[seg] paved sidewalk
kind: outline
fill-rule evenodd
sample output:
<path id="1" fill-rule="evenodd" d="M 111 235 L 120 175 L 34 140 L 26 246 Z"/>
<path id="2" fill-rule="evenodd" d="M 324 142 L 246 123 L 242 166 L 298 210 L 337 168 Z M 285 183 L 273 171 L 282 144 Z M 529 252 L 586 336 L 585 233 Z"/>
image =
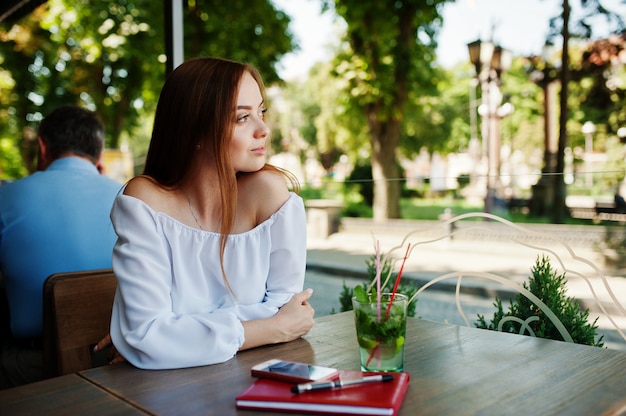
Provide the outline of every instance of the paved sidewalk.
<path id="1" fill-rule="evenodd" d="M 361 222 L 359 227 L 349 227 L 324 239 L 308 239 L 307 269 L 311 271 L 337 277 L 366 279 L 366 261 L 375 251 L 376 240 L 380 243 L 382 253 L 392 253 L 397 260 L 395 270 L 399 269 L 409 241 L 413 247 L 404 267 L 403 277 L 416 280 L 420 286 L 437 276 L 454 271 L 491 272 L 519 283 L 527 280 L 537 256 L 546 252 L 535 247 L 527 247 L 490 234 L 483 239 L 477 237 L 444 239 L 426 244 L 418 244 L 441 236 L 443 231 L 437 231 L 438 223 L 405 223 L 388 227 L 372 223 L 369 228 L 366 222 Z M 533 241 L 529 244 L 546 248 L 561 257 L 569 271 L 565 274 L 568 280 L 567 295 L 578 299 L 585 308 L 589 308 L 591 320 L 598 317 L 598 325 L 601 330 L 613 331 L 615 327 L 611 320 L 626 334 L 626 316 L 613 301 L 610 294 L 605 288 L 605 282 L 609 285 L 622 308 L 626 308 L 626 279 L 624 271 L 612 270 L 604 272 L 605 276 L 599 275 L 587 264 L 575 257 L 552 241 Z M 468 277 L 463 282 L 464 292 L 493 302 L 495 295 L 505 299 L 511 292 L 500 284 L 478 278 L 473 280 Z M 600 268 L 604 268 L 602 257 L 591 247 L 580 243 L 581 247 L 573 247 L 575 255 L 589 260 Z M 436 284 L 427 290 L 454 293 L 456 279 L 450 279 Z M 403 244 L 403 238 L 413 227 L 421 230 Z M 598 296 L 599 302 L 593 298 L 592 288 Z M 590 278 L 588 282 L 576 273 Z M 622 341 L 618 333 L 614 330 L 618 341 Z M 558 266 L 557 262 L 551 261 L 552 266 Z"/>

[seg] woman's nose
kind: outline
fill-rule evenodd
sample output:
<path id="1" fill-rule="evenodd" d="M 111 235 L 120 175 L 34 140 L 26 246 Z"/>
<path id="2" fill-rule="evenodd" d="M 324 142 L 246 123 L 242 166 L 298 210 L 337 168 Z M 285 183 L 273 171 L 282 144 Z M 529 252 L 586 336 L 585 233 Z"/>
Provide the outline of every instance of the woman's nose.
<path id="1" fill-rule="evenodd" d="M 270 131 L 270 130 L 267 124 L 262 120 L 258 120 L 258 125 L 255 131 L 255 136 L 259 138 L 263 138 L 269 135 Z"/>

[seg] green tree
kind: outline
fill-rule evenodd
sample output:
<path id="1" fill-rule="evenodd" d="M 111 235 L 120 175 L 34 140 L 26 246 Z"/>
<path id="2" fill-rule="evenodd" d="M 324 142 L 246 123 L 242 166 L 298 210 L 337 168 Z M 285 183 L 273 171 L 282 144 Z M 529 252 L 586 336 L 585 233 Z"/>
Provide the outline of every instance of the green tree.
<path id="1" fill-rule="evenodd" d="M 138 131 L 145 132 L 144 125 L 154 110 L 165 75 L 165 61 L 163 3 L 149 0 L 123 0 L 107 1 L 85 0 L 49 0 L 30 14 L 14 22 L 3 22 L 0 26 L 0 54 L 1 116 L 6 122 L 0 123 L 0 133 L 4 138 L 17 137 L 13 141 L 15 148 L 28 149 L 22 152 L 27 169 L 33 171 L 36 145 L 24 132 L 35 127 L 42 117 L 60 104 L 72 103 L 86 106 L 100 114 L 106 125 L 108 147 L 118 147 L 124 138 L 128 138 L 132 147 L 133 134 Z M 292 37 L 288 30 L 289 17 L 275 9 L 269 0 L 250 3 L 245 0 L 220 1 L 216 0 L 187 0 L 184 14 L 186 57 L 213 55 L 245 61 L 257 66 L 269 84 L 278 80 L 275 67 L 282 56 L 294 48 Z"/>
<path id="2" fill-rule="evenodd" d="M 333 4 L 337 15 L 342 17 L 347 24 L 346 41 L 337 58 L 335 74 L 345 82 L 350 95 L 350 104 L 361 111 L 367 130 L 371 152 L 372 174 L 374 182 L 374 220 L 400 217 L 399 199 L 400 187 L 396 150 L 401 136 L 406 105 L 412 92 L 432 90 L 433 64 L 435 58 L 436 34 L 441 26 L 440 6 L 447 0 L 436 0 L 427 3 L 417 0 L 390 3 L 384 2 L 364 2 L 357 0 L 334 0 Z M 324 7 L 328 8 L 332 3 L 328 0 L 323 0 Z"/>
<path id="3" fill-rule="evenodd" d="M 289 29 L 290 18 L 282 11 L 276 9 L 270 0 L 259 1 L 235 0 L 224 1 L 218 0 L 186 0 L 187 6 L 185 10 L 185 58 L 204 56 L 219 56 L 252 64 L 259 70 L 267 84 L 281 82 L 276 70 L 276 66 L 283 56 L 296 47 Z"/>
<path id="4" fill-rule="evenodd" d="M 605 17 L 612 30 L 618 31 L 624 28 L 623 21 L 619 15 L 604 7 L 600 0 L 579 0 L 579 4 L 583 17 L 575 22 L 571 18 L 571 0 L 562 0 L 562 7 L 561 14 L 551 20 L 552 32 L 549 39 L 557 36 L 561 36 L 562 44 L 561 70 L 559 76 L 561 87 L 559 98 L 560 111 L 559 118 L 559 130 L 556 163 L 556 173 L 563 173 L 565 169 L 565 150 L 567 146 L 568 138 L 567 124 L 571 114 L 568 106 L 569 96 L 569 83 L 571 79 L 570 57 L 569 46 L 570 38 L 590 38 L 592 34 L 592 28 L 591 19 L 600 16 Z M 567 215 L 566 200 L 566 188 L 564 175 L 554 175 L 554 200 L 551 218 L 553 223 L 563 223 Z"/>
<path id="5" fill-rule="evenodd" d="M 160 4 L 146 0 L 137 0 L 130 2 L 105 2 L 50 0 L 29 15 L 3 29 L 0 47 L 3 66 L 14 81 L 16 93 L 11 101 L 16 127 L 33 126 L 46 114 L 58 105 L 68 103 L 81 104 L 99 112 L 107 127 L 107 146 L 118 147 L 122 131 L 129 131 L 135 126 L 142 108 L 150 111 L 155 97 L 154 89 L 163 81 L 163 70 L 158 58 L 163 59 L 162 18 Z"/>
<path id="6" fill-rule="evenodd" d="M 410 158 L 424 147 L 430 152 L 437 151 L 442 154 L 461 151 L 468 148 L 471 135 L 469 120 L 470 106 L 470 98 L 469 94 L 471 77 L 469 73 L 469 63 L 462 63 L 450 69 L 433 68 L 432 86 L 419 89 L 411 92 L 405 114 L 404 127 L 400 141 L 400 147 L 402 152 L 406 157 Z"/>
<path id="7" fill-rule="evenodd" d="M 431 81 L 433 85 L 427 85 L 417 90 L 410 90 L 405 112 L 403 127 L 399 143 L 401 152 L 409 158 L 423 148 L 427 148 L 430 152 L 437 151 L 445 154 L 468 145 L 469 139 L 469 129 L 464 128 L 455 135 L 452 131 L 460 126 L 454 121 L 467 119 L 469 80 L 460 73 L 433 68 Z M 464 123 L 464 127 L 468 125 Z"/>
<path id="8" fill-rule="evenodd" d="M 352 97 L 348 89 L 348 84 L 345 79 L 334 76 L 335 67 L 331 62 L 319 65 L 311 70 L 309 83 L 312 95 L 318 103 L 320 111 L 314 122 L 317 133 L 317 144 L 321 154 L 326 156 L 322 159 L 327 168 L 331 167 L 341 153 L 349 154 L 353 161 L 369 156 L 363 154 L 363 143 L 367 142 L 368 135 L 364 116 L 352 103 Z"/>

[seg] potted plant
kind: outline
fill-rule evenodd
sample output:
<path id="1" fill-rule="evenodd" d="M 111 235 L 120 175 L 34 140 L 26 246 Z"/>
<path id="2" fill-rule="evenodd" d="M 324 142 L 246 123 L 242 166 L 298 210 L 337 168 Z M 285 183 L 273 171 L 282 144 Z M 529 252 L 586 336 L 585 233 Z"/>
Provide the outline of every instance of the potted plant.
<path id="1" fill-rule="evenodd" d="M 535 264 L 532 268 L 528 283 L 524 282 L 523 287 L 538 297 L 557 317 L 565 327 L 575 343 L 603 347 L 603 335 L 596 340 L 597 330 L 597 317 L 593 323 L 589 323 L 589 309 L 582 310 L 576 300 L 566 295 L 566 284 L 565 273 L 559 275 L 546 256 L 537 257 Z M 475 326 L 482 329 L 497 330 L 501 320 L 506 316 L 513 316 L 526 323 L 533 330 L 535 337 L 559 340 L 563 339 L 556 327 L 549 319 L 542 317 L 543 313 L 532 301 L 522 294 L 518 294 L 512 299 L 507 314 L 503 309 L 502 302 L 497 296 L 494 305 L 497 309 L 490 323 L 486 322 L 485 317 L 479 314 Z M 519 333 L 519 323 L 508 321 L 502 325 L 502 332 Z M 539 316 L 540 320 L 532 321 L 528 319 L 534 316 Z"/>

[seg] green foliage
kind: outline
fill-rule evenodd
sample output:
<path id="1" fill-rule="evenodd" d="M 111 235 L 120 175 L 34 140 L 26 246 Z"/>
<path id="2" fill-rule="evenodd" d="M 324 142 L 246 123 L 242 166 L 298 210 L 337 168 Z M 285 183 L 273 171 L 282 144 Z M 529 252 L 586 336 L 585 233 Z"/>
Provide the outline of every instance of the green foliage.
<path id="1" fill-rule="evenodd" d="M 340 311 L 343 312 L 353 310 L 352 298 L 354 295 L 354 288 L 348 287 L 344 281 L 342 286 L 342 290 L 340 293 L 339 299 L 340 307 Z"/>
<path id="2" fill-rule="evenodd" d="M 360 201 L 348 201 L 344 207 L 342 211 L 342 216 L 346 217 L 359 218 L 373 218 L 373 210 L 371 206 L 364 204 Z"/>
<path id="3" fill-rule="evenodd" d="M 373 203 L 373 193 L 372 168 L 370 163 L 366 161 L 359 161 L 354 167 L 347 180 L 347 184 L 346 189 L 351 188 L 355 188 L 362 197 L 363 201 L 367 206 L 372 207 Z"/>
<path id="4" fill-rule="evenodd" d="M 121 131 L 129 131 L 137 125 L 141 111 L 153 109 L 164 74 L 164 67 L 159 60 L 163 53 L 163 15 L 162 4 L 144 0 L 109 2 L 97 2 L 85 0 L 49 0 L 32 13 L 7 28 L 0 44 L 0 56 L 8 75 L 14 82 L 12 97 L 7 104 L 12 109 L 11 116 L 16 118 L 14 136 L 26 125 L 34 128 L 39 120 L 60 104 L 79 104 L 98 111 L 105 123 L 108 147 L 117 147 Z"/>
<path id="5" fill-rule="evenodd" d="M 28 173 L 22 163 L 21 156 L 18 150 L 13 145 L 13 143 L 10 139 L 0 138 L 0 179 L 15 178 L 22 177 Z"/>
<path id="6" fill-rule="evenodd" d="M 350 158 L 357 159 L 368 141 L 367 123 L 363 115 L 352 103 L 352 97 L 347 89 L 347 81 L 334 75 L 335 65 L 331 62 L 316 64 L 311 70 L 304 86 L 292 90 L 292 101 L 307 103 L 301 116 L 302 122 L 301 134 L 311 143 L 316 145 L 318 152 L 326 158 L 321 161 L 325 167 L 329 167 L 327 161 L 336 161 L 340 154 L 348 154 Z M 315 132 L 315 136 L 309 139 L 311 132 Z M 366 151 L 365 156 L 370 152 Z"/>
<path id="7" fill-rule="evenodd" d="M 544 256 L 536 260 L 535 264 L 531 270 L 533 276 L 529 278 L 528 285 L 525 281 L 522 286 L 538 297 L 557 317 L 567 330 L 575 343 L 603 347 L 603 335 L 596 341 L 597 320 L 590 324 L 588 320 L 590 310 L 582 310 L 573 298 L 566 296 L 566 285 L 565 274 L 560 275 L 552 268 L 548 258 Z M 508 312 L 504 313 L 501 300 L 497 298 L 494 305 L 497 309 L 491 322 L 487 323 L 484 316 L 478 314 L 478 320 L 475 326 L 482 329 L 497 330 L 500 322 L 506 316 L 516 317 L 526 322 L 529 317 L 539 316 L 540 320 L 527 323 L 537 337 L 558 340 L 564 340 L 555 326 L 532 301 L 522 294 L 518 294 L 511 302 Z M 519 324 L 511 321 L 503 323 L 502 332 L 519 333 Z"/>
<path id="8" fill-rule="evenodd" d="M 402 134 L 400 140 L 400 148 L 403 155 L 410 158 L 424 148 L 430 151 L 438 151 L 445 154 L 467 148 L 472 135 L 468 121 L 469 115 L 468 106 L 471 77 L 467 75 L 470 70 L 467 62 L 449 70 L 433 67 L 433 79 L 434 83 L 432 87 L 423 87 L 411 92 L 407 103 Z"/>
<path id="9" fill-rule="evenodd" d="M 204 56 L 219 56 L 249 63 L 255 66 L 263 76 L 265 84 L 272 84 L 280 81 L 276 71 L 276 67 L 282 56 L 294 49 L 295 45 L 289 28 L 290 18 L 284 12 L 276 9 L 270 0 L 257 1 L 239 0 L 190 0 L 185 10 L 185 58 Z"/>
<path id="10" fill-rule="evenodd" d="M 340 107 L 343 114 L 360 113 L 360 119 L 365 121 L 371 151 L 369 153 L 371 160 L 375 191 L 375 216 L 379 218 L 399 218 L 399 205 L 400 185 L 395 179 L 400 177 L 397 167 L 396 150 L 400 141 L 405 114 L 412 114 L 407 109 L 410 96 L 434 95 L 437 79 L 432 63 L 435 59 L 436 35 L 441 25 L 440 6 L 447 0 L 434 0 L 427 2 L 416 0 L 407 0 L 393 3 L 353 0 L 323 0 L 324 7 L 330 7 L 331 2 L 336 12 L 346 23 L 345 41 L 342 48 L 336 56 L 332 73 L 348 99 Z"/>
<path id="11" fill-rule="evenodd" d="M 376 277 L 376 256 L 372 255 L 366 263 L 369 280 L 353 288 L 346 287 L 345 280 L 339 297 L 340 309 L 341 312 L 353 310 L 352 297 L 359 293 L 362 295 L 376 291 L 375 279 Z M 392 259 L 382 253 L 380 257 L 381 275 L 381 292 L 392 292 L 398 274 L 392 271 Z M 399 284 L 396 293 L 404 294 L 410 300 L 419 288 L 415 283 L 403 278 Z M 407 316 L 415 316 L 417 299 L 407 305 Z"/>
<path id="12" fill-rule="evenodd" d="M 309 186 L 304 185 L 300 190 L 300 195 L 304 200 L 315 199 L 323 199 L 323 190 L 320 188 L 316 188 Z"/>
<path id="13" fill-rule="evenodd" d="M 448 207 L 454 215 L 484 210 L 482 204 L 476 205 L 463 200 L 457 200 L 450 197 L 444 198 L 433 199 L 415 198 L 405 199 L 401 201 L 402 212 L 405 219 L 433 220 L 438 221 L 439 217 Z"/>
<path id="14" fill-rule="evenodd" d="M 165 76 L 164 2 L 148 0 L 120 0 L 104 1 L 82 0 L 48 0 L 33 12 L 13 22 L 4 21 L 0 25 L 0 102 L 0 137 L 9 138 L 16 149 L 24 148 L 28 138 L 22 133 L 27 127 L 34 128 L 43 117 L 61 104 L 78 104 L 97 111 L 106 125 L 106 147 L 119 147 L 123 138 L 127 137 L 133 150 L 137 132 L 150 123 Z M 192 0 L 184 2 L 185 58 L 201 56 L 219 56 L 251 63 L 259 69 L 268 85 L 278 80 L 276 66 L 282 56 L 294 49 L 293 38 L 288 29 L 290 18 L 275 8 L 270 0 L 261 1 L 233 0 L 226 2 L 214 0 Z M 34 170 L 34 152 L 22 153 L 27 170 Z M 134 153 L 138 161 L 145 153 Z M 20 174 L 19 170 L 11 170 L 7 174 Z M 144 152 L 147 147 L 142 144 L 138 147 Z"/>
<path id="15" fill-rule="evenodd" d="M 602 170 L 604 170 L 598 174 L 594 175 L 594 185 L 598 187 L 606 193 L 611 194 L 617 192 L 625 176 L 624 172 L 626 171 L 626 154 L 624 146 L 619 140 L 618 138 L 613 136 L 607 139 L 605 147 L 607 155 L 607 161 Z"/>
<path id="16" fill-rule="evenodd" d="M 404 344 L 404 339 L 406 331 L 406 316 L 402 313 L 402 308 L 397 306 L 389 306 L 383 316 L 373 316 L 365 310 L 361 309 L 355 310 L 355 320 L 359 341 L 359 345 L 363 348 L 372 348 L 370 342 L 375 340 L 379 343 L 390 344 L 396 346 Z M 376 298 L 375 293 L 366 293 L 362 286 L 357 286 L 354 290 L 357 302 L 371 305 Z"/>
<path id="17" fill-rule="evenodd" d="M 355 165 L 352 171 L 346 181 L 345 192 L 348 193 L 354 191 L 358 192 L 362 198 L 362 202 L 371 208 L 373 206 L 374 192 L 374 183 L 372 177 L 372 167 L 369 160 L 359 160 Z M 400 177 L 404 176 L 404 172 L 402 166 L 398 164 L 397 169 L 400 173 Z M 404 186 L 402 189 L 405 190 Z"/>

